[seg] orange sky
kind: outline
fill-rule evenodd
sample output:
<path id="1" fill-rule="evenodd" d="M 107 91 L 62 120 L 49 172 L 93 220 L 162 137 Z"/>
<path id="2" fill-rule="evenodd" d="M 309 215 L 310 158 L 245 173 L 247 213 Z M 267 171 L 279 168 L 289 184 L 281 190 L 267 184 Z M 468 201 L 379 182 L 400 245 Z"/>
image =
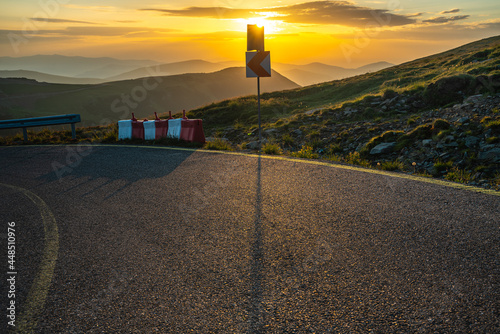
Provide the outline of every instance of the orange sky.
<path id="1" fill-rule="evenodd" d="M 355 67 L 378 61 L 399 63 L 442 51 L 479 39 L 500 34 L 500 11 L 497 0 L 467 1 L 413 1 L 409 0 L 365 1 L 271 1 L 215 0 L 211 1 L 185 0 L 164 1 L 146 0 L 140 2 L 127 0 L 97 1 L 57 0 L 2 0 L 0 7 L 1 28 L 0 55 L 14 57 L 41 54 L 57 54 L 96 57 L 108 56 L 123 59 L 149 59 L 165 62 L 199 59 L 214 61 L 243 60 L 246 49 L 246 24 L 258 22 L 265 24 L 267 50 L 271 51 L 273 62 L 304 64 L 317 61 L 345 67 Z"/>

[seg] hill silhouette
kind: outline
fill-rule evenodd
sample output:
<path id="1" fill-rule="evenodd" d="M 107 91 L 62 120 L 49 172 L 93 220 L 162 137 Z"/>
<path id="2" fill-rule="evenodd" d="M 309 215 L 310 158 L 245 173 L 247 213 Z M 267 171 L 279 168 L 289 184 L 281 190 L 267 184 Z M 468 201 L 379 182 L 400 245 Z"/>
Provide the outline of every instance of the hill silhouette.
<path id="1" fill-rule="evenodd" d="M 134 79 L 150 76 L 153 72 L 155 76 L 166 76 L 190 73 L 209 73 L 219 71 L 229 67 L 224 63 L 214 63 L 201 60 L 191 60 L 187 61 L 163 64 L 162 64 L 140 68 L 107 78 L 107 81 L 114 81 Z"/>
<path id="2" fill-rule="evenodd" d="M 0 78 L 22 78 L 31 79 L 35 80 L 39 82 L 54 83 L 69 84 L 98 84 L 106 81 L 102 79 L 92 78 L 79 78 L 63 76 L 55 75 L 48 74 L 35 71 L 21 70 L 0 70 Z"/>

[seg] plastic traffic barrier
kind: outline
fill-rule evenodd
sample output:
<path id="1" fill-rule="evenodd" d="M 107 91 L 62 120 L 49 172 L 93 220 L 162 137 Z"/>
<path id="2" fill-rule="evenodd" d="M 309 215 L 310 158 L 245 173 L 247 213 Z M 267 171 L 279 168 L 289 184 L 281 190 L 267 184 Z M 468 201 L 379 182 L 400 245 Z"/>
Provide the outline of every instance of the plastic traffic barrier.
<path id="1" fill-rule="evenodd" d="M 155 113 L 155 123 L 156 133 L 155 135 L 156 139 L 167 137 L 168 131 L 168 119 L 163 119 L 163 120 L 159 118 L 156 112 Z M 169 113 L 169 119 L 172 119 L 171 112 L 170 110 Z"/>
<path id="2" fill-rule="evenodd" d="M 143 121 L 138 121 L 135 117 L 133 112 L 132 114 L 132 138 L 141 139 L 145 140 L 144 139 L 144 126 L 143 122 L 148 120 L 146 119 Z"/>
<path id="3" fill-rule="evenodd" d="M 184 120 L 179 118 L 180 119 L 169 119 L 168 122 L 168 130 L 167 137 L 171 138 L 180 139 L 181 131 L 181 122 Z"/>
<path id="4" fill-rule="evenodd" d="M 156 124 L 157 122 L 153 120 L 154 121 L 145 121 L 143 122 L 144 130 L 144 139 L 147 140 L 155 140 L 156 138 Z"/>
<path id="5" fill-rule="evenodd" d="M 180 139 L 190 142 L 205 143 L 205 137 L 204 133 L 201 119 L 192 119 L 194 120 L 187 119 L 183 119 L 181 125 L 181 132 Z"/>
<path id="6" fill-rule="evenodd" d="M 132 137 L 132 120 L 122 120 L 118 121 L 118 140 L 131 139 Z"/>

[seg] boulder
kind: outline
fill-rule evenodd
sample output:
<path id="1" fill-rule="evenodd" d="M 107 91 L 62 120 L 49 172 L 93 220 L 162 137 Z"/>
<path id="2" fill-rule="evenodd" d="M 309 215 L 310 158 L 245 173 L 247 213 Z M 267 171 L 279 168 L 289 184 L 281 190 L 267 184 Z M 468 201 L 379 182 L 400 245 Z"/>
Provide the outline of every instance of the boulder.
<path id="1" fill-rule="evenodd" d="M 391 142 L 389 143 L 382 143 L 374 147 L 370 152 L 371 155 L 374 155 L 391 153 L 394 149 L 396 145 L 396 143 L 395 142 Z"/>
<path id="2" fill-rule="evenodd" d="M 426 139 L 422 140 L 423 147 L 424 146 L 431 146 L 431 145 L 433 142 L 433 140 L 431 139 Z"/>
<path id="3" fill-rule="evenodd" d="M 496 147 L 488 151 L 478 153 L 478 159 L 484 161 L 489 161 L 495 163 L 500 163 L 500 148 Z"/>
<path id="4" fill-rule="evenodd" d="M 465 145 L 469 148 L 476 146 L 479 142 L 481 140 L 477 137 L 473 136 L 469 136 L 465 138 Z"/>

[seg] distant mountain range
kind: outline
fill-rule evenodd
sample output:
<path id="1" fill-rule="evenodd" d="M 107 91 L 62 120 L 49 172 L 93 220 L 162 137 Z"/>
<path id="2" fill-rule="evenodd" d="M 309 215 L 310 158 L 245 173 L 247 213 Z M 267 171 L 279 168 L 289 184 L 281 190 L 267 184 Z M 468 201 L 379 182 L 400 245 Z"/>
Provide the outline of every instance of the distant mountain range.
<path id="1" fill-rule="evenodd" d="M 317 62 L 305 65 L 295 65 L 279 63 L 272 64 L 273 68 L 291 80 L 302 86 L 307 86 L 324 82 L 343 79 L 345 78 L 363 74 L 370 72 L 375 72 L 395 65 L 387 62 L 379 62 L 352 69 L 329 65 Z"/>
<path id="2" fill-rule="evenodd" d="M 24 70 L 0 70 L 0 78 L 24 78 L 31 79 L 35 80 L 39 82 L 54 83 L 67 84 L 96 84 L 105 82 L 105 79 L 89 78 L 79 78 L 63 76 L 53 75 L 34 71 Z"/>
<path id="3" fill-rule="evenodd" d="M 256 94 L 256 80 L 246 79 L 245 67 L 234 67 L 211 73 L 196 73 L 153 77 L 103 83 L 92 85 L 74 85 L 43 83 L 27 79 L 0 79 L 0 119 L 22 118 L 73 113 L 81 114 L 83 120 L 78 126 L 87 126 L 112 123 L 122 119 L 129 119 L 133 111 L 138 119 L 150 116 L 155 112 L 162 113 L 170 111 L 177 112 L 184 109 L 188 110 L 215 102 L 234 97 Z M 261 92 L 267 92 L 287 90 L 301 87 L 273 70 L 272 77 L 261 80 Z"/>
<path id="4" fill-rule="evenodd" d="M 56 55 L 40 55 L 36 56 L 14 58 L 8 57 L 0 57 L 0 77 L 23 77 L 43 82 L 73 84 L 89 84 L 134 79 L 153 76 L 168 76 L 189 73 L 209 73 L 219 71 L 226 68 L 241 66 L 240 62 L 227 62 L 215 63 L 202 60 L 191 60 L 180 62 L 161 64 L 157 62 L 148 60 L 120 60 L 112 58 L 99 58 L 71 57 Z M 380 62 L 353 69 L 318 63 L 313 63 L 306 65 L 297 65 L 278 63 L 272 63 L 272 68 L 299 85 L 304 86 L 325 82 L 377 71 L 394 65 L 386 62 Z"/>
<path id="5" fill-rule="evenodd" d="M 104 57 L 100 58 L 93 58 L 74 56 L 50 55 L 37 55 L 35 56 L 19 57 L 15 58 L 11 57 L 0 57 L 0 70 L 23 70 L 34 71 L 53 75 L 80 78 L 90 78 L 103 79 L 142 67 L 158 65 L 157 62 L 149 60 L 121 60 L 113 58 Z"/>

